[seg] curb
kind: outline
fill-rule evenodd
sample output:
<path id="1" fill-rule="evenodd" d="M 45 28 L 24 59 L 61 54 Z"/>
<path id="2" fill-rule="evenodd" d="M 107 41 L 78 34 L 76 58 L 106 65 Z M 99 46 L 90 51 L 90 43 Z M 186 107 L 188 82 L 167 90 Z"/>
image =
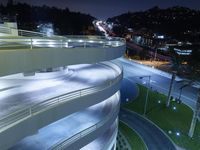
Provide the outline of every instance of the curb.
<path id="1" fill-rule="evenodd" d="M 138 113 L 135 112 L 128 109 L 126 109 L 122 108 L 125 110 L 138 115 L 147 121 L 152 124 L 158 129 L 169 139 L 176 149 L 177 149 L 177 145 L 173 142 L 175 141 L 172 141 L 172 140 L 161 128 L 152 121 Z"/>
<path id="2" fill-rule="evenodd" d="M 144 144 L 146 149 L 147 150 L 149 150 L 141 135 L 134 129 L 130 127 L 127 123 L 121 120 L 120 121 L 126 125 L 138 135 Z"/>
<path id="3" fill-rule="evenodd" d="M 160 74 L 162 76 L 166 77 L 167 78 L 171 79 L 172 74 L 158 69 L 156 68 L 154 68 L 144 64 L 142 64 L 134 60 L 130 59 L 128 59 L 124 57 L 123 59 L 125 59 L 129 61 L 129 62 L 133 62 L 139 65 L 142 65 L 140 66 L 151 71 L 155 70 L 153 71 L 156 71 L 153 73 Z M 179 81 L 181 81 L 185 78 L 183 78 L 176 76 L 176 79 L 174 80 Z"/>
<path id="4" fill-rule="evenodd" d="M 137 89 L 137 93 L 135 97 L 136 98 L 130 101 L 134 101 L 139 95 L 139 91 L 140 93 L 139 88 L 137 85 L 137 83 L 133 83 L 135 84 Z M 127 78 L 123 78 L 126 79 L 132 83 L 134 82 L 130 79 L 126 77 Z"/>

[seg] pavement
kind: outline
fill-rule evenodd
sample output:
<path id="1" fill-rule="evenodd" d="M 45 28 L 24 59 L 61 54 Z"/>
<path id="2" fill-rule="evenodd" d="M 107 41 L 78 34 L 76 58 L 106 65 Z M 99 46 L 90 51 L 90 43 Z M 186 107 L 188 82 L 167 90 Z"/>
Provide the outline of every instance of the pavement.
<path id="1" fill-rule="evenodd" d="M 1 78 L 0 79 L 0 118 L 11 113 L 38 103 L 51 98 L 70 92 L 90 87 L 101 84 L 106 81 L 112 79 L 117 75 L 115 71 L 109 67 L 99 64 L 84 64 L 82 65 L 75 65 L 67 67 L 69 70 L 73 70 L 73 74 L 68 75 L 62 72 L 50 74 L 51 73 L 41 73 L 31 77 L 23 77 L 23 75 L 19 74 L 14 75 Z"/>
<path id="2" fill-rule="evenodd" d="M 111 127 L 103 133 L 103 135 L 93 141 L 87 145 L 80 149 L 81 150 L 102 150 L 106 148 L 107 146 L 108 148 L 108 145 L 113 135 L 113 134 L 117 128 L 117 126 L 118 122 L 116 120 Z"/>
<path id="3" fill-rule="evenodd" d="M 120 120 L 126 123 L 131 128 L 137 131 L 137 132 L 142 138 L 148 149 L 149 150 L 176 150 L 176 148 L 171 141 L 172 140 L 169 140 L 163 132 L 154 125 L 139 115 L 133 112 L 127 111 L 129 110 L 122 109 L 120 112 Z"/>
<path id="4" fill-rule="evenodd" d="M 168 93 L 169 88 L 171 79 L 169 74 L 147 66 L 134 62 L 124 58 L 120 58 L 116 60 L 116 62 L 122 65 L 124 69 L 124 78 L 126 78 L 130 79 L 134 82 L 147 86 L 148 80 L 149 79 L 145 77 L 142 79 L 140 79 L 140 77 L 147 76 L 151 76 L 150 85 L 152 88 L 152 89 L 167 95 Z M 195 109 L 197 97 L 198 90 L 197 88 L 188 86 L 188 87 L 183 88 L 181 98 L 182 102 L 183 102 L 187 105 L 193 109 Z M 176 78 L 176 80 L 174 83 L 171 96 L 172 95 L 174 98 L 178 98 L 179 97 L 180 89 L 178 89 L 186 83 L 182 82 L 181 83 L 181 78 Z"/>
<path id="5" fill-rule="evenodd" d="M 115 95 L 98 104 L 92 106 L 86 109 L 79 112 L 74 113 L 70 115 L 51 124 L 40 129 L 36 134 L 26 137 L 19 142 L 11 148 L 9 149 L 12 150 L 44 150 L 48 149 L 55 144 L 62 141 L 63 140 L 69 138 L 78 133 L 94 125 L 99 122 L 109 114 L 111 113 L 114 108 L 115 108 L 119 101 L 117 99 L 117 95 Z M 104 145 L 112 134 L 113 129 L 109 129 L 111 130 L 108 130 L 107 134 L 102 135 L 105 139 L 100 138 L 101 136 L 92 144 L 92 143 L 88 145 L 88 147 L 93 148 L 96 146 L 101 147 L 105 146 Z"/>
<path id="6" fill-rule="evenodd" d="M 117 76 L 116 71 L 109 67 L 101 64 L 83 64 L 81 65 L 74 65 L 70 66 L 65 70 L 58 71 L 54 72 L 48 72 L 38 73 L 34 76 L 25 76 L 25 78 L 22 74 L 18 74 L 2 77 L 0 79 L 0 118 L 8 115 L 13 112 L 21 109 L 38 103 L 50 98 L 70 92 L 98 85 Z M 117 102 L 116 95 L 101 103 L 88 108 L 88 109 L 75 113 L 64 118 L 45 127 L 40 129 L 36 134 L 29 136 L 23 139 L 10 149 L 18 150 L 17 149 L 24 150 L 28 149 L 33 150 L 47 149 L 58 142 L 62 140 L 70 137 L 92 126 L 102 120 L 109 112 L 113 110 Z M 108 141 L 103 141 L 102 139 L 95 141 L 96 145 L 102 146 Z M 89 146 L 94 148 L 94 143 Z M 110 134 L 105 134 L 104 136 L 110 136 Z"/>
<path id="7" fill-rule="evenodd" d="M 121 102 L 122 104 L 134 99 L 135 98 L 137 97 L 138 91 L 138 86 L 137 88 L 135 81 L 130 78 L 123 78 L 120 90 L 121 94 Z"/>
<path id="8" fill-rule="evenodd" d="M 169 138 L 158 128 L 150 122 L 142 117 L 142 116 L 137 114 L 133 112 L 128 111 L 124 109 L 121 109 L 119 116 L 119 119 L 127 124 L 128 124 L 128 126 L 137 131 L 137 132 L 141 137 L 149 150 L 176 150 L 176 148 Z M 135 81 L 135 78 L 131 76 L 131 77 L 125 75 L 125 77 L 122 82 L 122 86 L 120 91 L 121 93 L 121 102 L 122 104 L 127 102 L 127 98 L 131 98 L 128 100 L 133 100 L 133 99 L 138 93 L 139 92 Z M 123 72 L 126 74 L 126 71 Z M 126 95 L 127 93 L 127 97 Z"/>

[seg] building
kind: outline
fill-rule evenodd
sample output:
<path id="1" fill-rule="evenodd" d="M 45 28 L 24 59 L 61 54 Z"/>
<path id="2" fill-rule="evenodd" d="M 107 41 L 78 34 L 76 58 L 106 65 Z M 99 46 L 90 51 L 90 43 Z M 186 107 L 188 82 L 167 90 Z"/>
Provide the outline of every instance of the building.
<path id="1" fill-rule="evenodd" d="M 120 105 L 119 90 L 123 74 L 122 68 L 111 60 L 115 59 L 122 56 L 125 50 L 125 43 L 123 39 L 117 38 L 108 39 L 100 37 L 90 36 L 81 37 L 77 36 L 62 37 L 58 36 L 47 37 L 38 33 L 27 31 L 19 32 L 19 35 L 27 35 L 23 36 L 1 37 L 0 42 L 1 46 L 0 57 L 0 88 L 1 94 L 0 101 L 0 149 L 71 149 L 86 149 L 90 148 L 95 149 L 115 149 L 116 139 L 118 128 L 118 114 Z"/>

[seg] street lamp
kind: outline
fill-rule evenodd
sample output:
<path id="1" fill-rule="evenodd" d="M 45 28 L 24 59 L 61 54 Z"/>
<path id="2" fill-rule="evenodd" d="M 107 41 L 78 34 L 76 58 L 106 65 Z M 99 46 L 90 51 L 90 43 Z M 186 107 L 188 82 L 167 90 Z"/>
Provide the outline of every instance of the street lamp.
<path id="1" fill-rule="evenodd" d="M 145 103 L 143 115 L 145 116 L 146 115 L 147 105 L 148 101 L 148 97 L 149 93 L 150 85 L 151 76 L 143 76 L 138 78 L 142 79 L 144 79 L 142 78 L 148 77 L 148 81 L 147 90 L 145 101 Z"/>
<path id="2" fill-rule="evenodd" d="M 166 107 L 169 107 L 170 103 L 170 102 L 171 98 L 170 100 L 172 88 L 173 87 L 173 83 L 175 79 L 176 75 L 176 72 L 173 72 L 170 84 L 168 95 L 166 103 Z"/>
<path id="3" fill-rule="evenodd" d="M 193 117 L 191 123 L 189 131 L 188 136 L 192 138 L 194 133 L 197 120 L 200 109 L 200 89 L 198 89 L 198 95 L 196 105 L 196 107 L 193 113 Z"/>
<path id="4" fill-rule="evenodd" d="M 181 100 L 181 96 L 183 88 L 184 88 L 190 85 L 190 83 L 188 83 L 184 85 L 179 88 L 180 89 L 179 96 L 178 100 L 180 101 Z"/>
<path id="5" fill-rule="evenodd" d="M 181 96 L 183 87 L 179 88 L 180 92 L 179 91 L 179 96 L 178 100 L 180 101 L 181 100 Z"/>
<path id="6" fill-rule="evenodd" d="M 178 100 L 180 101 L 183 88 L 188 87 L 186 86 L 191 86 L 193 82 L 194 81 L 188 81 L 184 80 L 184 82 L 186 82 L 184 85 L 179 88 L 180 89 L 179 96 Z"/>

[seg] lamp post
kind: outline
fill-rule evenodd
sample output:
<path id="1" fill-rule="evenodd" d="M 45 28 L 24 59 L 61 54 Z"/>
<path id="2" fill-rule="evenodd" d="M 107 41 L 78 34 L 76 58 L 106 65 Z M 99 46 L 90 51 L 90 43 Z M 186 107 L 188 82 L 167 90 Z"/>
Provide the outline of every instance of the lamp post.
<path id="1" fill-rule="evenodd" d="M 194 133 L 195 128 L 198 116 L 198 114 L 200 110 L 200 88 L 198 91 L 198 96 L 196 104 L 196 107 L 194 111 L 192 120 L 190 128 L 188 135 L 188 136 L 192 138 Z"/>
<path id="2" fill-rule="evenodd" d="M 170 84 L 168 95 L 166 105 L 166 107 L 169 107 L 170 105 L 170 98 L 173 85 L 174 79 L 175 81 L 176 73 L 177 72 L 173 72 Z"/>
<path id="3" fill-rule="evenodd" d="M 143 76 L 139 78 L 142 79 L 146 77 L 148 77 L 148 81 L 147 90 L 145 101 L 144 110 L 143 114 L 145 117 L 146 114 L 148 102 L 148 97 L 149 93 L 150 85 L 151 76 Z"/>
<path id="4" fill-rule="evenodd" d="M 180 102 L 182 91 L 183 88 L 178 88 L 180 89 L 178 101 L 179 100 Z"/>
<path id="5" fill-rule="evenodd" d="M 186 86 L 191 86 L 192 85 L 194 81 L 190 81 L 185 80 L 181 81 L 182 82 L 186 83 L 179 88 L 180 92 L 179 91 L 179 96 L 178 100 L 180 101 L 181 100 L 181 96 L 183 88 L 188 87 Z"/>

